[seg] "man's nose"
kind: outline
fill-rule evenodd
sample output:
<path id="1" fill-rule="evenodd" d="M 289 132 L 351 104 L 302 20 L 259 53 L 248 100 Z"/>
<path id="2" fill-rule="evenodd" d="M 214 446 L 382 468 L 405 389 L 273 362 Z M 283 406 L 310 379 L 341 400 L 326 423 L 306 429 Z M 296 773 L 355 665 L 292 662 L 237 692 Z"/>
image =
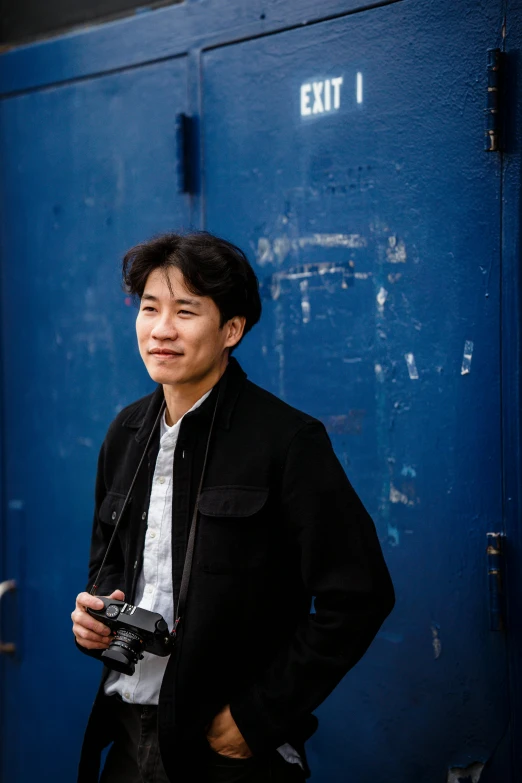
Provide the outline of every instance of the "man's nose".
<path id="1" fill-rule="evenodd" d="M 167 313 L 159 319 L 154 326 L 151 332 L 152 337 L 160 340 L 169 339 L 173 340 L 173 339 L 177 338 L 178 334 L 174 321 Z"/>

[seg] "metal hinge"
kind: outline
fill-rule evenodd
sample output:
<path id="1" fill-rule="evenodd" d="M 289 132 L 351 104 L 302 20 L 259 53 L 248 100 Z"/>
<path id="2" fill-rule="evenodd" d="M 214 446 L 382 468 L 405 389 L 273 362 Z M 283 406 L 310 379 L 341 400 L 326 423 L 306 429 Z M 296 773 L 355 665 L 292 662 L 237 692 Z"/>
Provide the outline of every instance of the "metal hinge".
<path id="1" fill-rule="evenodd" d="M 494 631 L 500 631 L 505 630 L 504 605 L 503 585 L 504 581 L 504 534 L 500 533 L 487 533 L 487 559 L 489 602 L 490 624 L 490 629 Z"/>
<path id="2" fill-rule="evenodd" d="M 198 123 L 197 118 L 181 113 L 176 116 L 176 156 L 177 172 L 178 192 L 183 193 L 196 193 L 198 189 Z"/>
<path id="3" fill-rule="evenodd" d="M 501 111 L 500 100 L 501 74 L 502 53 L 500 49 L 496 48 L 487 50 L 487 94 L 486 107 L 484 111 L 485 116 L 484 149 L 487 151 L 500 151 L 502 146 L 501 131 Z"/>

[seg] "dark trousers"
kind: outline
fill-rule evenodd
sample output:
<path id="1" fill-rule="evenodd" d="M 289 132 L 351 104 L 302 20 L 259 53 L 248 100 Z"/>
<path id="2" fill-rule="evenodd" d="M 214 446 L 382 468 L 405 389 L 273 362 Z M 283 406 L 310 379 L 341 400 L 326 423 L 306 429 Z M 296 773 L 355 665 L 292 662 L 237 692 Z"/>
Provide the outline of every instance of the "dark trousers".
<path id="1" fill-rule="evenodd" d="M 109 751 L 99 783 L 169 783 L 161 761 L 157 735 L 157 707 L 153 706 L 129 705 L 113 695 L 110 699 L 116 733 L 115 740 Z M 206 783 L 304 783 L 305 775 L 299 764 L 287 763 L 277 751 L 262 758 L 235 759 L 223 756 L 212 751 L 209 747 Z M 204 783 L 199 773 L 196 783 Z"/>

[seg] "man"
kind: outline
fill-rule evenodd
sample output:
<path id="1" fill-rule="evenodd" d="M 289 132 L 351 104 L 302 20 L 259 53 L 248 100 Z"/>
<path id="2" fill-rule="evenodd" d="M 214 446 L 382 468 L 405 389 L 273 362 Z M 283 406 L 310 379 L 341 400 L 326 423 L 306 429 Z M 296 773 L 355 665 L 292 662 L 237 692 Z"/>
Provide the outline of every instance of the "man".
<path id="1" fill-rule="evenodd" d="M 137 335 L 140 354 L 152 379 L 159 384 L 155 392 L 122 410 L 110 426 L 99 456 L 88 590 L 91 589 L 148 438 L 153 434 L 96 591 L 162 614 L 171 629 L 175 621 L 188 540 L 201 479 L 194 547 L 187 597 L 172 654 L 168 658 L 146 653 L 132 676 L 105 669 L 86 733 L 78 781 L 97 781 L 100 751 L 112 742 L 101 779 L 105 783 L 183 783 L 209 781 L 257 783 L 302 781 L 308 772 L 304 744 L 317 726 L 312 713 L 366 650 L 393 605 L 393 590 L 372 522 L 341 468 L 322 424 L 251 383 L 230 353 L 259 319 L 261 310 L 257 279 L 243 252 L 229 243 L 204 232 L 185 235 L 167 234 L 131 249 L 124 258 L 123 275 L 127 290 L 138 298 Z M 85 591 L 79 595 L 71 618 L 78 648 L 98 658 L 111 642 L 109 629 L 86 611 L 103 606 L 99 599 Z M 160 427 L 152 431 L 164 400 L 166 404 Z"/>

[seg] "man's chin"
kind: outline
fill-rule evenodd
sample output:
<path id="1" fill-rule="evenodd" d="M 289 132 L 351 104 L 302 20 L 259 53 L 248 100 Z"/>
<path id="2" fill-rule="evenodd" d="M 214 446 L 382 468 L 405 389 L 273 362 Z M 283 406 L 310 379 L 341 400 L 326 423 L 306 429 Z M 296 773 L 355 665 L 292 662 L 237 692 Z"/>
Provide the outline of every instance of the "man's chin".
<path id="1" fill-rule="evenodd" d="M 182 383 L 184 379 L 184 373 L 180 370 L 175 371 L 156 367 L 151 369 L 147 368 L 150 376 L 152 380 L 159 384 L 168 385 Z"/>

